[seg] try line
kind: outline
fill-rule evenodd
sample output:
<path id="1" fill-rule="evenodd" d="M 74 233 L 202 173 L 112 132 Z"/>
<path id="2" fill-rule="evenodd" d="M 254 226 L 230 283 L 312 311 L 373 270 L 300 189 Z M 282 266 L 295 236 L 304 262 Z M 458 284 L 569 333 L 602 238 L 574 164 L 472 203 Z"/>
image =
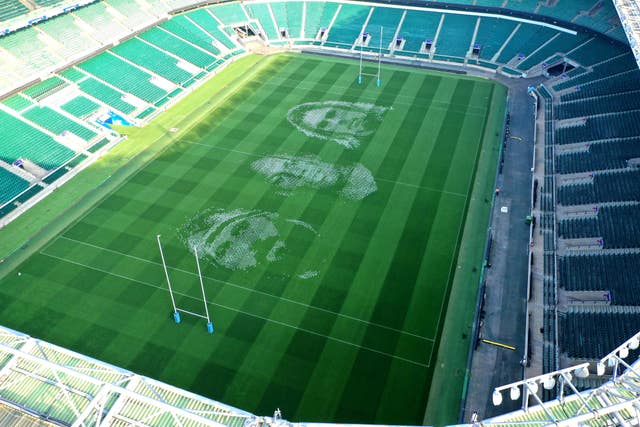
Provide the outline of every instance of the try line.
<path id="1" fill-rule="evenodd" d="M 274 295 L 263 291 L 240 285 L 236 283 L 215 278 L 203 275 L 203 279 L 212 281 L 246 291 L 266 296 L 300 306 L 309 309 L 313 309 L 360 323 L 376 327 L 430 342 L 435 342 L 435 338 L 430 338 L 414 333 L 402 330 L 378 323 L 365 320 L 352 316 L 308 304 L 288 298 Z M 43 251 L 47 249 L 57 240 L 63 239 L 77 244 L 86 246 L 136 260 L 153 265 L 162 266 L 161 263 L 122 252 L 86 242 L 67 237 L 62 235 L 53 241 L 43 249 Z M 190 271 L 167 265 L 168 269 L 176 271 L 192 276 L 197 277 L 197 274 Z"/>
<path id="2" fill-rule="evenodd" d="M 334 337 L 276 320 L 238 309 L 213 302 L 207 301 L 205 303 L 224 309 L 235 312 L 240 313 L 272 323 L 320 337 L 353 347 L 358 348 L 424 368 L 429 368 L 428 364 L 416 361 L 379 350 L 373 348 Z M 166 288 L 157 285 L 102 269 L 64 258 L 47 253 L 42 250 L 39 254 L 61 261 L 116 277 L 135 283 L 160 290 L 164 292 L 169 292 Z M 202 301 L 199 299 L 184 293 L 174 291 L 175 294 L 194 300 Z M 434 352 L 432 347 L 431 352 Z"/>

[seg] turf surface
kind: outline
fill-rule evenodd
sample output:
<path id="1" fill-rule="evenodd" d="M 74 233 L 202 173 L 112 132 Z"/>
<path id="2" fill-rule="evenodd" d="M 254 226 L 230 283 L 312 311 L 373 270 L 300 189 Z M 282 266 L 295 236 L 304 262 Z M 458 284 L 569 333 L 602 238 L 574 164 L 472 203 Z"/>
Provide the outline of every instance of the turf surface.
<path id="1" fill-rule="evenodd" d="M 504 102 L 491 81 L 392 67 L 385 68 L 381 89 L 368 79 L 362 87 L 356 83 L 357 64 L 311 57 L 279 55 L 215 111 L 39 251 L 0 282 L 0 323 L 132 370 L 251 411 L 269 414 L 278 406 L 289 420 L 415 424 L 422 422 L 462 230 L 477 168 L 491 177 L 496 164 L 478 165 L 489 111 Z M 287 121 L 287 112 L 302 103 L 330 101 L 387 107 L 379 119 L 365 118 L 355 129 L 358 146 L 350 149 L 331 140 L 331 132 L 309 137 Z M 202 320 L 186 316 L 179 327 L 172 323 L 167 292 L 154 236 L 162 234 L 171 276 L 181 308 L 203 312 L 193 258 L 185 242 L 199 242 L 208 300 L 217 333 L 208 337 Z M 273 156 L 308 160 L 271 180 L 251 167 L 256 161 Z M 345 197 L 356 168 L 367 169 L 375 179 L 375 192 Z M 317 120 L 310 114 L 307 126 L 330 127 L 346 112 L 334 111 Z M 328 165 L 329 171 L 318 180 L 318 164 Z M 197 239 L 208 230 L 206 244 Z M 484 234 L 483 224 L 471 232 Z"/>

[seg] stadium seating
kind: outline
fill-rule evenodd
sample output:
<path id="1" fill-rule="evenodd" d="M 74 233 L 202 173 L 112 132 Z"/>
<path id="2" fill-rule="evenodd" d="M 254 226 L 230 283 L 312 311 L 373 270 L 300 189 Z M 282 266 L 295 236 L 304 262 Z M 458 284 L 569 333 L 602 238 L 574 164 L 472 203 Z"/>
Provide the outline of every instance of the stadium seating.
<path id="1" fill-rule="evenodd" d="M 445 14 L 445 18 L 442 24 L 442 27 L 436 41 L 436 54 L 444 56 L 463 57 L 470 51 L 472 38 L 478 18 L 474 16 L 455 14 Z"/>
<path id="2" fill-rule="evenodd" d="M 82 28 L 77 25 L 74 17 L 70 14 L 64 14 L 54 19 L 48 20 L 37 27 L 44 32 L 49 37 L 56 40 L 58 45 L 51 48 L 58 54 L 66 59 L 70 59 L 80 55 L 88 53 L 100 47 L 100 43 L 86 34 Z"/>
<path id="3" fill-rule="evenodd" d="M 618 112 L 605 115 L 589 116 L 584 125 L 570 126 L 559 128 L 556 132 L 556 144 L 568 144 L 615 138 L 620 138 L 637 136 L 640 132 L 640 111 L 626 111 L 624 112 Z"/>
<path id="4" fill-rule="evenodd" d="M 141 69 L 136 67 L 109 53 L 92 58 L 78 65 L 78 67 L 94 76 L 142 99 L 151 103 L 155 102 L 167 94 L 168 92 L 151 83 L 151 75 Z"/>
<path id="5" fill-rule="evenodd" d="M 543 62 L 558 53 L 562 53 L 570 51 L 584 42 L 587 36 L 580 34 L 574 35 L 566 33 L 557 33 L 549 42 L 543 45 L 537 50 L 533 52 L 529 55 L 521 62 L 516 67 L 522 70 L 527 70 Z"/>
<path id="6" fill-rule="evenodd" d="M 113 7 L 121 16 L 121 22 L 128 28 L 132 30 L 141 28 L 156 20 L 156 17 L 152 14 L 154 9 L 151 8 L 146 11 L 137 4 L 128 0 L 106 0 L 106 3 Z"/>
<path id="7" fill-rule="evenodd" d="M 611 291 L 611 303 L 617 305 L 640 305 L 640 277 L 637 273 L 637 267 L 640 262 L 640 253 L 627 253 L 626 254 L 582 255 L 560 257 L 558 266 L 559 272 L 559 284 L 568 291 Z"/>
<path id="8" fill-rule="evenodd" d="M 215 39 L 227 48 L 230 49 L 236 49 L 237 45 L 228 37 L 226 33 L 219 28 L 219 24 L 208 10 L 202 9 L 193 11 L 188 14 L 188 19 L 206 31 L 211 36 L 211 40 Z M 210 40 L 209 44 L 211 44 Z"/>
<path id="9" fill-rule="evenodd" d="M 475 41 L 475 44 L 479 46 L 480 50 L 480 57 L 490 61 L 495 54 L 496 54 L 517 26 L 517 23 L 514 21 L 503 19 L 487 17 L 481 17 L 479 26 Z"/>
<path id="10" fill-rule="evenodd" d="M 556 33 L 556 31 L 546 27 L 541 27 L 533 25 L 524 24 L 520 24 L 518 29 L 515 34 L 507 44 L 503 48 L 502 52 L 498 55 L 497 62 L 506 64 L 516 58 L 516 60 L 525 58 L 536 49 L 544 43 L 548 42 Z"/>
<path id="11" fill-rule="evenodd" d="M 370 40 L 367 46 L 372 50 L 378 50 L 380 46 L 386 51 L 393 40 L 394 35 L 403 14 L 402 9 L 390 9 L 375 7 L 364 31 L 364 32 L 369 33 Z M 380 33 L 382 29 L 382 43 L 380 43 Z"/>
<path id="12" fill-rule="evenodd" d="M 261 24 L 267 38 L 271 40 L 279 40 L 279 32 L 273 19 L 269 4 L 265 3 L 247 3 L 246 8 L 250 18 L 257 19 Z"/>
<path id="13" fill-rule="evenodd" d="M 124 58 L 177 84 L 181 84 L 191 78 L 192 74 L 177 66 L 178 60 L 168 55 L 162 51 L 154 47 L 147 44 L 139 39 L 134 38 L 111 49 L 111 51 Z"/>
<path id="14" fill-rule="evenodd" d="M 220 51 L 213 43 L 213 37 L 209 34 L 201 30 L 190 20 L 184 16 L 177 16 L 159 26 L 169 32 L 209 52 L 214 55 L 219 55 Z"/>
<path id="15" fill-rule="evenodd" d="M 338 3 L 328 2 L 307 2 L 306 5 L 305 28 L 304 26 L 305 33 L 305 37 L 311 39 L 315 38 L 321 28 L 328 28 L 335 13 L 338 8 Z"/>
<path id="16" fill-rule="evenodd" d="M 16 111 L 20 112 L 29 107 L 34 103 L 22 95 L 18 94 L 6 99 L 1 103 Z"/>
<path id="17" fill-rule="evenodd" d="M 205 68 L 218 61 L 214 55 L 199 48 L 190 43 L 179 38 L 170 33 L 159 28 L 154 28 L 139 35 L 140 38 L 164 50 L 182 58 L 199 67 Z"/>
<path id="18" fill-rule="evenodd" d="M 558 203 L 562 205 L 577 205 L 597 203 L 631 201 L 635 201 L 639 200 L 640 179 L 640 171 L 636 170 L 630 170 L 632 171 L 596 173 L 593 179 L 593 183 L 566 185 L 558 187 Z"/>
<path id="19" fill-rule="evenodd" d="M 399 35 L 406 40 L 403 51 L 413 54 L 420 51 L 422 44 L 425 40 L 434 40 L 442 14 L 422 11 L 408 11 L 402 24 Z M 401 54 L 402 52 L 397 52 Z"/>
<path id="20" fill-rule="evenodd" d="M 222 22 L 228 25 L 232 25 L 238 23 L 245 23 L 249 20 L 246 14 L 239 3 L 228 3 L 226 4 L 220 5 L 210 9 L 213 14 Z"/>
<path id="21" fill-rule="evenodd" d="M 61 109 L 71 114 L 76 117 L 83 119 L 100 108 L 99 104 L 83 96 L 78 96 L 73 98 L 66 103 L 61 105 Z"/>
<path id="22" fill-rule="evenodd" d="M 561 346 L 566 352 L 568 357 L 582 359 L 596 359 L 614 349 L 640 329 L 640 314 L 634 310 L 625 311 L 621 310 L 600 312 L 587 309 L 575 309 L 561 316 Z"/>
<path id="23" fill-rule="evenodd" d="M 106 41 L 118 39 L 127 35 L 129 31 L 121 22 L 115 19 L 108 11 L 113 8 L 108 9 L 106 3 L 98 2 L 88 7 L 81 8 L 71 13 L 75 16 L 85 22 L 91 31 L 90 34 L 94 39 Z"/>
<path id="24" fill-rule="evenodd" d="M 563 174 L 567 174 L 625 168 L 629 159 L 636 158 L 640 158 L 640 138 L 632 138 L 630 139 L 624 139 L 607 142 L 590 144 L 587 151 L 571 152 L 561 154 L 556 157 L 556 172 Z"/>
<path id="25" fill-rule="evenodd" d="M 6 21 L 28 12 L 28 8 L 21 3 L 13 0 L 0 0 L 0 21 Z"/>
<path id="26" fill-rule="evenodd" d="M 5 169 L 0 166 L 0 205 L 7 203 L 9 201 L 28 188 L 29 184 L 27 181 Z"/>
<path id="27" fill-rule="evenodd" d="M 80 82 L 79 85 L 80 89 L 87 94 L 116 110 L 126 114 L 134 111 L 137 109 L 132 105 L 123 100 L 123 93 L 116 90 L 93 78 L 89 78 Z"/>
<path id="28" fill-rule="evenodd" d="M 558 227 L 558 233 L 559 237 L 572 239 L 579 238 L 603 238 L 603 248 L 608 249 L 630 248 L 637 247 L 640 243 L 640 224 L 637 224 L 637 220 L 640 216 L 640 206 L 635 205 L 609 206 L 604 206 L 599 209 L 596 217 L 588 218 L 575 218 L 565 219 L 559 222 Z"/>
<path id="29" fill-rule="evenodd" d="M 25 122 L 18 119 L 4 111 L 0 110 L 0 132 L 6 142 L 0 145 L 0 159 L 8 163 L 12 163 L 21 158 L 28 159 L 46 169 L 53 169 L 60 166 L 74 155 L 73 151 L 58 143 L 49 135 L 31 126 Z"/>
<path id="30" fill-rule="evenodd" d="M 329 30 L 329 34 L 325 46 L 333 47 L 350 48 L 361 34 L 364 25 L 370 13 L 371 7 L 357 4 L 342 4 L 342 5 L 333 25 Z"/>
<path id="31" fill-rule="evenodd" d="M 22 116 L 57 135 L 61 134 L 64 132 L 70 132 L 82 139 L 89 141 L 98 135 L 88 128 L 47 107 L 33 107 L 22 113 Z"/>
<path id="32" fill-rule="evenodd" d="M 555 114 L 558 119 L 564 119 L 594 115 L 605 114 L 621 111 L 640 110 L 640 86 L 639 90 L 599 96 L 596 99 L 592 98 L 582 98 L 574 101 L 564 102 L 556 106 Z"/>

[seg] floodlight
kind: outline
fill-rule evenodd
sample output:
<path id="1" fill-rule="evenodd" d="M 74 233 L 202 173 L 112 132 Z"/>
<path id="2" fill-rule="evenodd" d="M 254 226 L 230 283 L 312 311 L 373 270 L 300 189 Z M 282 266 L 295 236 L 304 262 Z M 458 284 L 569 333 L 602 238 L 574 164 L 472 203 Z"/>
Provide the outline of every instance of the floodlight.
<path id="1" fill-rule="evenodd" d="M 511 400 L 517 400 L 520 396 L 520 390 L 518 386 L 514 386 L 510 388 L 510 396 Z"/>
<path id="2" fill-rule="evenodd" d="M 629 341 L 628 348 L 632 350 L 636 350 L 640 345 L 640 340 L 637 336 L 635 337 L 634 337 Z"/>
<path id="3" fill-rule="evenodd" d="M 554 388 L 556 382 L 554 377 L 550 375 L 543 381 L 543 386 L 546 390 L 550 390 Z"/>
<path id="4" fill-rule="evenodd" d="M 494 406 L 499 406 L 502 402 L 502 395 L 500 391 L 496 390 L 494 390 L 492 397 L 492 401 Z"/>
<path id="5" fill-rule="evenodd" d="M 629 349 L 626 345 L 619 350 L 619 357 L 623 359 L 627 357 L 629 354 Z"/>
<path id="6" fill-rule="evenodd" d="M 577 378 L 585 378 L 589 376 L 589 371 L 587 367 L 585 366 L 582 367 L 577 369 L 574 372 Z"/>
<path id="7" fill-rule="evenodd" d="M 600 376 L 604 375 L 605 371 L 605 367 L 604 363 L 600 362 L 598 362 L 597 365 L 597 375 Z"/>
<path id="8" fill-rule="evenodd" d="M 531 393 L 536 394 L 538 391 L 539 387 L 537 382 L 533 381 L 532 382 L 528 382 L 527 384 Z"/>

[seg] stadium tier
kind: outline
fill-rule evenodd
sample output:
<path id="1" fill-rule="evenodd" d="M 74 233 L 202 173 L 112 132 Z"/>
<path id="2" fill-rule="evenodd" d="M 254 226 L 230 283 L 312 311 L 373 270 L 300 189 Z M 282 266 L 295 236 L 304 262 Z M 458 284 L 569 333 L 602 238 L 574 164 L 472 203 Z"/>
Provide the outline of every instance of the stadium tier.
<path id="1" fill-rule="evenodd" d="M 468 101 L 466 115 L 485 118 L 482 103 L 495 94 L 486 82 L 474 86 L 464 73 L 513 82 L 512 90 L 536 92 L 544 124 L 543 176 L 536 184 L 540 197 L 540 262 L 543 266 L 540 340 L 542 372 L 551 372 L 567 361 L 595 360 L 640 328 L 640 73 L 611 1 L 464 0 L 429 3 L 429 8 L 347 1 L 252 1 L 205 4 L 184 0 L 103 0 L 78 7 L 15 31 L 8 27 L 0 38 L 0 217 L 17 218 L 25 201 L 44 191 L 54 192 L 55 183 L 99 158 L 112 143 L 123 139 L 114 125 L 143 127 L 153 119 L 160 124 L 148 127 L 160 141 L 182 130 L 159 122 L 162 113 L 247 52 L 305 51 L 373 60 L 383 56 L 385 61 L 462 71 L 461 83 L 449 84 L 426 72 L 423 83 L 417 83 L 400 68 L 389 68 L 395 92 L 378 97 L 362 95 L 337 117 L 316 117 L 317 111 L 291 112 L 273 134 L 285 142 L 296 128 L 312 139 L 329 139 L 308 126 L 343 126 L 342 119 L 366 124 L 398 112 L 389 106 L 399 98 L 447 99 L 434 109 L 420 108 L 397 123 L 413 125 L 429 117 L 424 134 L 440 119 L 452 140 L 463 131 L 464 114 L 455 109 Z M 262 422 L 254 416 L 84 357 L 0 328 L 0 401 L 68 426 L 80 416 L 111 416 L 115 426 L 154 418 L 155 411 L 166 411 L 150 425 L 171 425 L 178 417 L 188 425 L 223 425 L 245 427 Z M 333 92 L 315 93 L 321 85 L 356 86 L 358 81 L 340 73 L 357 63 L 337 60 L 329 72 L 316 63 L 301 63 L 281 70 L 280 81 L 265 73 L 248 83 L 246 94 L 259 95 L 253 108 L 267 111 L 279 96 L 276 87 L 323 98 Z M 378 326 L 382 308 L 375 306 L 363 332 L 348 332 L 362 335 L 358 358 L 393 356 L 389 365 L 407 363 L 435 370 L 430 362 L 392 355 L 420 347 L 423 356 L 440 345 L 437 339 L 401 329 L 416 320 L 397 313 L 393 326 Z M 121 266 L 104 255 L 113 255 L 112 242 L 80 248 L 82 237 L 95 231 L 81 222 L 46 248 L 65 247 L 38 254 L 53 266 L 55 260 L 69 261 L 67 270 L 87 268 L 105 275 L 122 267 L 104 282 L 127 278 L 129 263 L 146 262 L 150 254 L 128 256 Z M 233 157 L 234 173 L 245 152 L 234 146 L 272 118 L 245 110 L 241 119 L 231 117 L 225 103 L 214 123 L 198 125 L 188 131 L 195 136 L 219 125 L 217 155 Z M 422 193 L 441 193 L 434 205 L 451 203 L 450 212 L 466 211 L 468 194 L 447 181 L 444 173 L 405 186 L 421 190 L 410 203 L 411 225 L 444 220 Z M 266 241 L 277 235 L 277 226 L 321 234 L 306 222 L 258 212 L 238 209 L 228 218 L 219 212 L 193 220 L 216 225 L 236 221 L 234 214 L 257 219 L 262 229 L 250 231 L 254 240 Z M 404 267 L 415 256 L 372 261 L 349 249 L 327 262 L 355 282 L 353 265 L 367 262 L 388 265 L 399 281 L 423 274 L 422 267 Z M 105 203 L 122 203 L 119 220 L 127 227 L 135 223 L 150 236 L 159 233 L 155 219 L 190 213 L 179 209 L 182 199 L 145 210 L 144 219 L 127 215 L 137 201 L 115 196 Z M 196 176 L 217 168 L 220 158 L 206 158 L 208 146 L 188 140 L 202 152 L 184 171 L 173 171 L 185 181 L 167 181 L 165 190 L 183 198 L 203 185 Z M 61 0 L 16 1 L 0 0 L 0 21 L 14 22 L 31 18 L 35 11 L 68 6 Z M 268 197 L 264 183 L 257 189 L 219 189 L 198 199 L 236 203 L 236 196 L 250 193 L 257 206 L 278 210 L 280 201 Z M 382 188 L 405 185 L 400 162 L 423 161 L 417 149 L 412 159 L 384 159 L 368 174 L 388 177 L 372 182 Z M 273 281 L 284 295 L 286 280 L 315 278 L 319 271 L 305 269 L 294 272 L 261 272 L 249 294 L 262 295 Z M 312 173 L 304 179 L 324 181 L 321 186 L 344 185 L 346 195 L 350 179 L 367 179 L 356 163 L 320 178 Z M 331 327 L 307 318 L 300 320 L 300 334 L 333 339 L 337 344 L 349 343 L 349 336 L 331 337 Z M 292 161 L 276 147 L 279 157 L 251 166 L 275 182 Z M 322 315 L 339 313 L 348 292 L 336 287 L 319 296 Z M 469 155 L 464 149 L 439 146 L 430 170 L 448 167 L 451 159 Z M 202 387 L 209 374 L 195 351 L 188 355 L 201 370 L 183 383 Z M 144 169 L 129 183 L 145 189 L 160 178 Z M 290 385 L 276 384 L 265 390 L 261 408 L 274 404 L 268 394 L 285 395 Z M 351 408 L 330 408 L 339 419 L 367 421 Z M 320 164 L 325 152 L 321 145 L 308 151 L 305 163 Z M 128 252 L 131 238 L 111 223 L 109 230 Z M 264 313 L 249 318 L 263 325 L 280 308 L 263 307 Z M 234 332 L 241 343 L 256 338 L 262 325 L 255 330 Z M 378 350 L 379 336 L 395 335 L 393 349 Z M 140 353 L 174 354 L 156 343 L 144 341 L 150 347 Z M 418 136 L 418 127 L 394 131 L 398 139 Z M 301 216 L 332 218 L 330 212 L 301 209 Z M 406 231 L 392 244 L 423 241 Z M 278 241 L 266 257 L 278 260 L 285 241 Z M 240 271 L 215 280 L 236 285 Z M 384 290 L 387 301 L 413 297 Z M 298 186 L 285 177 L 281 196 Z M 224 101 L 231 95 L 221 90 L 220 98 L 208 99 L 206 105 Z M 315 88 L 301 84 L 309 76 L 319 79 Z M 186 256 L 179 263 L 172 273 L 183 275 Z M 338 142 L 348 148 L 359 142 L 346 137 Z M 219 172 L 213 181 L 238 181 Z M 319 355 L 326 344 L 308 341 Z M 218 375 L 236 367 L 212 366 Z M 345 382 L 344 390 L 357 392 L 359 385 Z M 314 295 L 298 306 L 315 307 Z M 413 372 L 393 365 L 405 379 Z M 144 355 L 134 361 L 110 357 L 143 366 Z M 228 234 L 246 232 L 244 222 Z M 64 386 L 68 398 L 60 399 L 60 381 Z M 140 271 L 161 265 L 154 259 Z M 165 372 L 168 377 L 180 382 L 177 372 Z M 110 287 L 99 297 L 111 301 Z M 350 313 L 335 323 L 354 321 Z M 180 303 L 194 298 L 183 292 Z M 295 404 L 308 405 L 315 395 Z M 502 149 L 512 142 L 507 132 Z M 334 225 L 352 222 L 333 218 Z M 128 290 L 115 297 L 126 301 Z M 447 199 L 465 198 L 459 205 Z M 341 161 L 354 160 L 331 153 Z M 372 234 L 363 228 L 357 236 Z"/>

